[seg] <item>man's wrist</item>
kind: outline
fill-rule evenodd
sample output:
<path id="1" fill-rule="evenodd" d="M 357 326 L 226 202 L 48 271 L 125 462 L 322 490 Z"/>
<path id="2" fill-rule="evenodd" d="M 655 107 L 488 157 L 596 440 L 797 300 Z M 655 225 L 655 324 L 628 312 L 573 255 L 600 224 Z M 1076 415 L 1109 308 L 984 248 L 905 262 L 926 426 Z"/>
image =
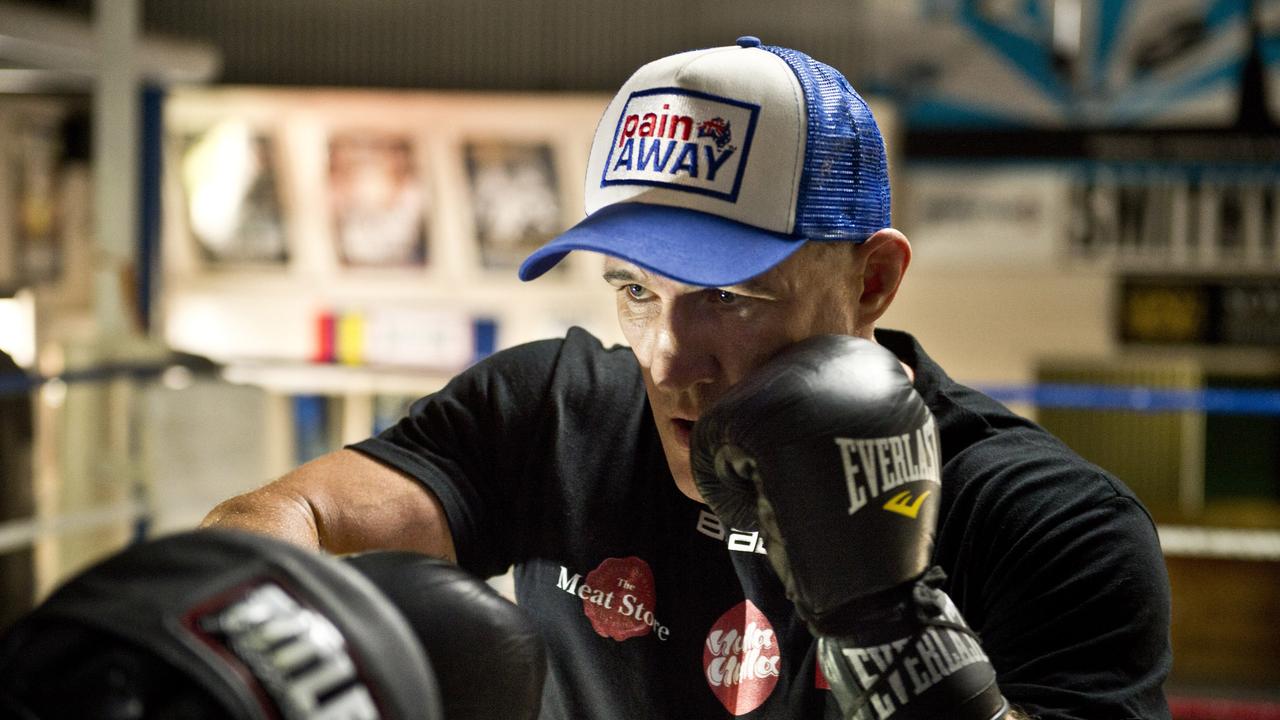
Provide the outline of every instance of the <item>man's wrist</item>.
<path id="1" fill-rule="evenodd" d="M 1007 716 L 1009 706 L 997 686 L 995 672 L 978 639 L 945 592 L 938 588 L 946 578 L 940 571 L 925 572 L 905 593 L 896 593 L 887 606 L 835 634 L 819 634 L 818 660 L 846 719 L 960 717 L 966 720 L 993 720 Z"/>

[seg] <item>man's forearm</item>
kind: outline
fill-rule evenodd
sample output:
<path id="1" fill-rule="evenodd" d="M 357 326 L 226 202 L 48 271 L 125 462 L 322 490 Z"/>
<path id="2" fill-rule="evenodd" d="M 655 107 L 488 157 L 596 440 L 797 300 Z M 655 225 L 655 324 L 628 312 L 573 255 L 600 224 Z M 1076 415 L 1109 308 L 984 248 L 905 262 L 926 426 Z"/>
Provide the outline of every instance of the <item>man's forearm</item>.
<path id="1" fill-rule="evenodd" d="M 402 549 L 457 561 L 450 530 L 441 502 L 424 485 L 404 474 L 355 451 L 344 449 L 323 455 L 255 491 L 225 501 L 208 514 L 201 526 L 234 528 L 268 535 L 306 547 L 340 555 L 377 549 Z"/>
<path id="2" fill-rule="evenodd" d="M 211 510 L 201 522 L 200 527 L 242 530 L 270 536 L 312 549 L 319 549 L 320 544 L 315 514 L 306 501 L 274 490 L 270 485 L 256 491 L 228 499 Z"/>

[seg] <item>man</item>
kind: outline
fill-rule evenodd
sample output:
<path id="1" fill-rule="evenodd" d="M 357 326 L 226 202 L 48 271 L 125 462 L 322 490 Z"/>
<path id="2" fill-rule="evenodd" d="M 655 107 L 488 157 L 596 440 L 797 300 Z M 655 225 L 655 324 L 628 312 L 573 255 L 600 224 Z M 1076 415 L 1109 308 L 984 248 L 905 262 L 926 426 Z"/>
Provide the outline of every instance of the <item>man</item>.
<path id="1" fill-rule="evenodd" d="M 703 503 L 689 460 L 694 422 L 780 351 L 814 335 L 837 334 L 873 340 L 894 353 L 938 423 L 942 487 L 932 559 L 948 576 L 942 587 L 978 637 L 1018 718 L 1168 717 L 1161 686 L 1170 664 L 1168 586 L 1152 521 L 1130 491 L 1031 424 L 948 378 L 909 335 L 875 328 L 894 298 L 912 255 L 908 240 L 891 226 L 884 146 L 868 108 L 839 73 L 803 54 L 746 37 L 733 46 L 675 55 L 643 66 L 619 91 L 602 118 L 587 169 L 587 218 L 525 260 L 520 277 L 533 280 L 573 249 L 601 252 L 628 348 L 604 349 L 584 331 L 496 354 L 413 406 L 407 418 L 380 436 L 318 459 L 253 493 L 231 499 L 210 512 L 205 524 L 256 530 L 334 552 L 400 547 L 445 557 L 487 577 L 514 565 L 519 602 L 539 621 L 549 645 L 550 675 L 543 699 L 546 717 L 839 717 L 829 686 L 851 681 L 819 672 L 813 635 L 786 595 L 758 530 L 728 526 Z M 863 682 L 884 676 L 938 679 L 956 654 L 894 663 L 893 650 L 867 650 L 855 669 Z M 831 576 L 899 550 L 871 544 L 843 549 Z M 876 706 L 879 718 L 915 716 Z M 879 684 L 864 694 L 889 698 Z M 850 407 L 850 415 L 884 410 Z"/>

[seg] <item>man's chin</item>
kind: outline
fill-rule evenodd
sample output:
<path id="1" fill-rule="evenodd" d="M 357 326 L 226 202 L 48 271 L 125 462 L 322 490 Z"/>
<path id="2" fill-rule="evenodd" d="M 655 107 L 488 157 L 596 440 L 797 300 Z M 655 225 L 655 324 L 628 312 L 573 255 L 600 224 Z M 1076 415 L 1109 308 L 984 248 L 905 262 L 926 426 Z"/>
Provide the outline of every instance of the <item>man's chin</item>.
<path id="1" fill-rule="evenodd" d="M 668 465 L 669 471 L 677 487 L 682 494 L 699 503 L 705 503 L 693 479 L 689 450 L 685 448 L 672 447 L 673 443 L 667 438 L 662 438 L 664 452 Z"/>
<path id="2" fill-rule="evenodd" d="M 697 502 L 705 504 L 700 492 L 692 477 L 692 473 L 686 468 L 682 474 L 673 468 L 672 475 L 675 481 L 677 488 L 687 497 Z"/>

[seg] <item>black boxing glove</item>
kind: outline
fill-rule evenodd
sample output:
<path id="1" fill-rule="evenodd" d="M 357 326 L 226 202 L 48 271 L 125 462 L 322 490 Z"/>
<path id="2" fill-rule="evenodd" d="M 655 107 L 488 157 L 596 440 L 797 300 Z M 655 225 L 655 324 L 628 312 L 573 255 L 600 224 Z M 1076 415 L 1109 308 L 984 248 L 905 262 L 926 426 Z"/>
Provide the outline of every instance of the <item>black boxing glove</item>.
<path id="1" fill-rule="evenodd" d="M 210 529 L 173 535 L 131 546 L 75 576 L 0 636 L 0 716 L 49 720 L 270 720 L 437 720 L 443 717 L 436 681 L 428 660 L 401 613 L 359 573 L 334 558 L 265 537 L 234 531 Z"/>
<path id="2" fill-rule="evenodd" d="M 761 528 L 768 557 L 798 612 L 818 638 L 818 660 L 846 718 L 952 718 L 990 720 L 1004 716 L 1009 707 L 996 686 L 994 669 L 940 585 L 946 576 L 929 566 L 941 490 L 939 445 L 935 420 L 893 354 L 868 340 L 844 336 L 818 336 L 785 349 L 735 386 L 695 423 L 690 457 L 694 478 L 705 500 L 728 526 L 739 529 Z"/>
<path id="3" fill-rule="evenodd" d="M 405 616 L 430 660 L 441 691 L 445 716 L 450 720 L 533 720 L 539 713 L 546 668 L 546 645 L 524 610 L 504 598 L 485 582 L 457 565 L 416 553 L 401 551 L 379 551 L 344 557 L 345 561 L 369 579 Z"/>

